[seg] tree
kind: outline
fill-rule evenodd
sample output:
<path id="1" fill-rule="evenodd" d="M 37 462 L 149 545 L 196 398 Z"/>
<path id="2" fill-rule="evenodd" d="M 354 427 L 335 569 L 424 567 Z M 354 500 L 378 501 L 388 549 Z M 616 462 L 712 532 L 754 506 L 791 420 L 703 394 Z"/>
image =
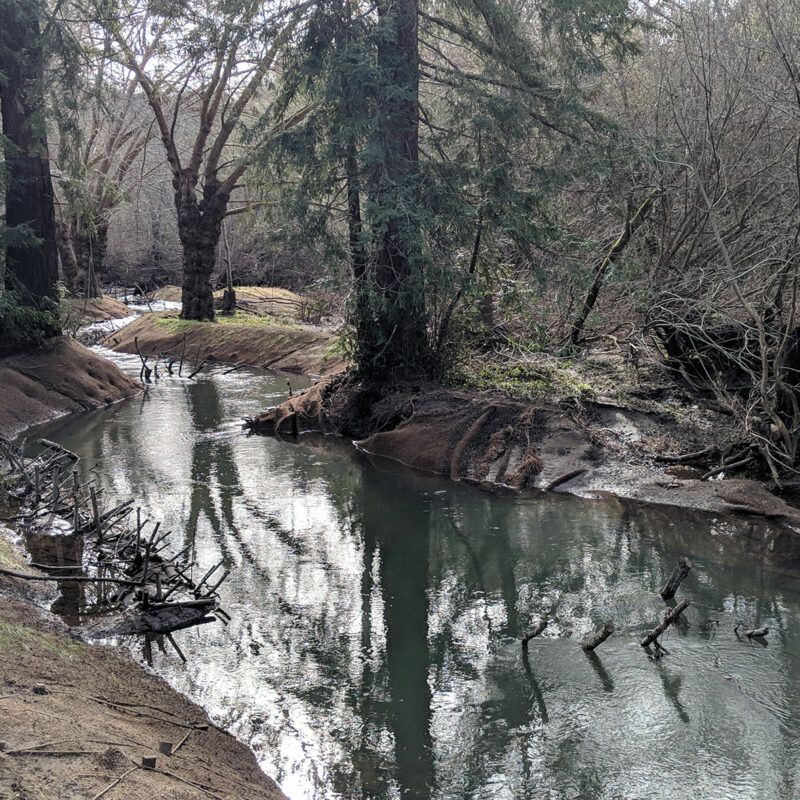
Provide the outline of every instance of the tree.
<path id="1" fill-rule="evenodd" d="M 55 300 L 58 275 L 55 220 L 45 121 L 43 91 L 44 57 L 41 26 L 44 10 L 39 0 L 8 0 L 0 5 L 0 97 L 6 177 L 6 248 L 6 287 L 17 292 L 24 303 L 39 307 L 48 300 Z"/>
<path id="2" fill-rule="evenodd" d="M 287 41 L 307 4 L 302 4 L 285 15 L 279 9 L 271 14 L 269 5 L 261 0 L 234 0 L 221 6 L 202 0 L 164 8 L 129 0 L 121 3 L 117 14 L 110 17 L 97 5 L 96 15 L 118 49 L 118 62 L 129 69 L 148 99 L 170 168 L 179 234 L 183 250 L 182 318 L 214 320 L 214 308 L 211 281 L 224 217 L 243 209 L 228 209 L 231 198 L 250 164 L 257 141 L 243 148 L 237 138 L 244 133 L 246 111 L 258 98 L 280 48 Z M 187 153 L 180 146 L 175 131 L 182 114 L 186 126 L 196 119 L 197 131 Z M 161 57 L 151 70 L 146 62 L 156 37 L 169 44 L 168 68 Z M 163 43 L 153 51 L 160 56 L 167 54 Z M 191 113 L 185 111 L 186 104 L 192 104 Z"/>
<path id="3" fill-rule="evenodd" d="M 297 173 L 291 201 L 315 235 L 323 228 L 334 241 L 344 214 L 354 286 L 352 351 L 360 373 L 373 376 L 434 375 L 445 367 L 444 349 L 458 305 L 488 295 L 481 290 L 491 259 L 533 264 L 532 247 L 552 232 L 544 201 L 566 173 L 564 155 L 605 122 L 585 107 L 577 75 L 600 68 L 602 59 L 593 55 L 610 41 L 623 50 L 626 2 L 615 2 L 600 10 L 595 4 L 555 4 L 523 22 L 512 6 L 490 0 L 419 7 L 416 0 L 380 0 L 374 16 L 366 4 L 345 2 L 316 6 L 300 43 L 283 67 L 283 108 L 291 109 L 300 97 L 312 99 L 314 109 L 303 126 L 283 137 L 271 165 L 285 166 L 288 157 Z M 559 41 L 572 35 L 572 44 L 559 50 L 548 37 Z"/>
<path id="4" fill-rule="evenodd" d="M 141 164 L 137 175 L 133 170 L 147 148 L 153 133 L 152 124 L 148 124 L 148 110 L 138 89 L 138 81 L 129 71 L 122 72 L 109 61 L 110 41 L 106 36 L 99 52 L 93 52 L 92 30 L 73 21 L 71 27 L 73 42 L 81 51 L 70 75 L 54 81 L 50 91 L 52 112 L 58 134 L 54 149 L 59 197 L 57 223 L 59 251 L 65 283 L 74 292 L 94 296 L 100 295 L 100 279 L 104 273 L 110 217 L 124 197 L 126 190 L 143 181 L 151 170 Z M 158 47 L 160 39 L 156 35 L 142 59 L 145 66 Z"/>

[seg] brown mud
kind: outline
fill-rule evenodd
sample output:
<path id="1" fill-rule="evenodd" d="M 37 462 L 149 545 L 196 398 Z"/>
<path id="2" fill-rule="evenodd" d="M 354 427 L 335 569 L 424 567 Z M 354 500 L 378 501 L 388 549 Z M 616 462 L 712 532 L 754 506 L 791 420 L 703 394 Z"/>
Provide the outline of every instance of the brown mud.
<path id="1" fill-rule="evenodd" d="M 49 341 L 45 346 L 37 350 L 0 359 L 0 436 L 11 440 L 29 427 L 47 422 L 67 414 L 91 410 L 122 400 L 139 392 L 142 388 L 127 376 L 115 365 L 67 337 L 59 337 Z"/>
<path id="2" fill-rule="evenodd" d="M 213 362 L 236 365 L 278 369 L 290 372 L 331 375 L 344 369 L 345 363 L 336 346 L 336 337 L 318 330 L 267 324 L 238 324 L 234 322 L 196 322 L 178 319 L 176 312 L 147 313 L 119 331 L 108 336 L 102 344 L 118 352 L 136 353 L 136 340 L 142 355 L 180 358 L 183 352 L 188 363 Z"/>
<path id="3" fill-rule="evenodd" d="M 800 510 L 772 493 L 760 482 L 745 479 L 701 480 L 689 470 L 678 471 L 656 462 L 656 457 L 667 452 L 684 452 L 696 442 L 697 431 L 668 415 L 637 411 L 589 401 L 580 404 L 515 401 L 498 396 L 475 395 L 433 385 L 377 385 L 337 378 L 325 380 L 249 422 L 250 429 L 259 433 L 296 435 L 312 431 L 340 434 L 354 440 L 355 446 L 367 453 L 393 459 L 410 467 L 478 485 L 487 490 L 566 491 L 585 497 L 614 496 L 650 503 L 765 518 L 787 527 L 787 535 L 770 548 L 783 558 L 800 558 Z"/>
<path id="4" fill-rule="evenodd" d="M 131 659 L 124 649 L 86 644 L 58 618 L 40 607 L 53 601 L 56 593 L 49 583 L 34 583 L 0 575 L 0 712 L 2 716 L 0 767 L 0 798 L 83 800 L 101 795 L 106 800 L 150 797 L 177 800 L 206 800 L 210 797 L 238 800 L 284 798 L 274 783 L 261 772 L 250 749 L 210 723 L 203 711 Z M 0 526 L 0 564 L 16 571 L 30 571 L 17 547 L 10 542 L 10 532 Z M 176 745 L 185 740 L 171 756 L 159 752 L 160 742 Z M 156 756 L 156 770 L 142 769 L 142 757 Z"/>

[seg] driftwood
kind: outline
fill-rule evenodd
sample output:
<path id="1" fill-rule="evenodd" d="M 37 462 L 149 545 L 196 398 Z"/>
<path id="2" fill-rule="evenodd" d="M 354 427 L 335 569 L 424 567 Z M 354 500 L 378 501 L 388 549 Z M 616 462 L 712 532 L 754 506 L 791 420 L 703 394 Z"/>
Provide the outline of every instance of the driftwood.
<path id="1" fill-rule="evenodd" d="M 718 446 L 711 446 L 702 450 L 678 456 L 673 456 L 659 455 L 655 457 L 655 461 L 664 463 L 681 464 L 713 457 L 720 454 Z"/>
<path id="2" fill-rule="evenodd" d="M 679 560 L 678 565 L 667 582 L 661 590 L 660 595 L 663 600 L 668 600 L 673 598 L 681 583 L 689 573 L 692 565 L 688 558 L 683 557 Z"/>
<path id="3" fill-rule="evenodd" d="M 671 625 L 677 622 L 682 612 L 686 610 L 690 604 L 689 600 L 684 599 L 676 607 L 667 609 L 663 619 L 645 638 L 640 644 L 644 649 L 648 647 Z"/>
<path id="4" fill-rule="evenodd" d="M 756 638 L 762 638 L 768 635 L 770 629 L 766 626 L 754 629 L 742 629 L 741 634 L 749 639 Z M 734 628 L 734 632 L 739 639 L 740 637 L 739 629 L 744 623 L 740 620 Z"/>
<path id="5" fill-rule="evenodd" d="M 78 564 L 46 563 L 34 566 L 56 574 L 34 574 L 0 568 L 0 575 L 28 581 L 56 581 L 59 585 L 92 584 L 97 586 L 95 612 L 102 612 L 83 628 L 92 639 L 141 634 L 164 634 L 217 620 L 230 621 L 229 615 L 220 608 L 217 590 L 230 573 L 225 569 L 212 583 L 208 580 L 222 564 L 215 565 L 198 585 L 192 578 L 188 563 L 184 561 L 191 547 L 165 559 L 158 552 L 168 546 L 169 531 L 160 531 L 161 523 L 143 519 L 142 509 L 138 508 L 132 525 L 133 500 L 127 500 L 106 511 L 101 506 L 102 491 L 90 481 L 82 487 L 74 466 L 76 455 L 49 440 L 41 440 L 47 450 L 31 461 L 0 439 L 0 453 L 5 452 L 11 471 L 4 474 L 12 495 L 21 502 L 22 510 L 16 519 L 21 529 L 35 536 L 79 536 L 86 549 Z M 169 640 L 182 660 L 186 658 L 173 640 Z M 154 525 L 148 535 L 142 535 L 147 524 Z"/>
<path id="6" fill-rule="evenodd" d="M 588 637 L 582 642 L 581 646 L 583 650 L 588 652 L 592 651 L 606 640 L 613 633 L 615 629 L 614 625 L 611 621 L 607 621 L 602 628 Z"/>
<path id="7" fill-rule="evenodd" d="M 550 492 L 559 486 L 581 475 L 588 470 L 585 468 L 578 468 L 563 474 L 551 481 L 541 490 L 544 492 Z"/>
<path id="8" fill-rule="evenodd" d="M 548 624 L 548 619 L 546 617 L 536 625 L 522 637 L 522 646 L 523 650 L 527 650 L 529 641 L 536 637 L 544 631 Z"/>

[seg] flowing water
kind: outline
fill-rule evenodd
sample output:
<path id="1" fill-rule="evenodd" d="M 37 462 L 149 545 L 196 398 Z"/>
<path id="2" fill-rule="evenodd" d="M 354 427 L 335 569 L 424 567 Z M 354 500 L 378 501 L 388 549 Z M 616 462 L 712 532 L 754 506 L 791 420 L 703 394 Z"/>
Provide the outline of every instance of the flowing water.
<path id="1" fill-rule="evenodd" d="M 373 463 L 342 440 L 319 437 L 292 442 L 243 435 L 239 422 L 287 396 L 287 376 L 215 369 L 194 380 L 164 379 L 148 396 L 57 424 L 45 434 L 79 453 L 111 501 L 132 497 L 173 531 L 176 550 L 194 541 L 199 572 L 222 560 L 232 573 L 220 592 L 233 621 L 175 634 L 190 662 L 183 666 L 170 648 L 153 647 L 152 668 L 250 746 L 289 798 L 670 798 L 800 799 L 800 580 L 749 555 L 747 539 L 759 535 L 758 525 L 668 508 L 557 495 L 540 498 L 497 497 L 381 463 Z M 655 593 L 682 554 L 695 565 L 678 595 L 692 599 L 686 623 L 663 637 L 670 655 L 654 663 L 636 643 L 659 619 L 664 606 Z M 586 656 L 577 641 L 609 618 L 618 631 L 592 655 Z M 523 658 L 518 637 L 544 612 L 552 621 Z M 749 627 L 769 625 L 767 641 L 738 641 L 731 630 L 740 618 Z M 121 358 L 123 367 L 138 375 L 138 361 Z"/>

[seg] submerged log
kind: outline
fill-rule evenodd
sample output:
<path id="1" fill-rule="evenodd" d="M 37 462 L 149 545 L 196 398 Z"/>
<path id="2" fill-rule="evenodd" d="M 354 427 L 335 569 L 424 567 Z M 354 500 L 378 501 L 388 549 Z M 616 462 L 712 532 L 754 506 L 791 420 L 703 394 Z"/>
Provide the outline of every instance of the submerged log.
<path id="1" fill-rule="evenodd" d="M 681 583 L 688 574 L 692 566 L 690 561 L 687 557 L 683 557 L 679 560 L 678 565 L 667 582 L 661 590 L 660 595 L 663 600 L 668 600 L 673 598 Z"/>
<path id="2" fill-rule="evenodd" d="M 756 638 L 761 638 L 767 636 L 769 632 L 769 628 L 766 626 L 754 629 L 742 629 L 741 634 L 749 639 Z M 733 628 L 735 633 L 740 639 L 739 629 L 743 624 L 741 621 Z"/>
<path id="3" fill-rule="evenodd" d="M 548 624 L 548 619 L 546 617 L 536 625 L 522 637 L 522 646 L 523 650 L 527 650 L 529 641 L 543 632 Z"/>
<path id="4" fill-rule="evenodd" d="M 689 600 L 684 599 L 676 606 L 667 610 L 661 623 L 654 628 L 639 645 L 644 648 L 649 647 L 668 627 L 676 622 L 682 613 L 690 604 Z"/>
<path id="5" fill-rule="evenodd" d="M 584 640 L 581 645 L 582 649 L 588 652 L 592 651 L 606 640 L 614 632 L 615 628 L 613 622 L 607 621 L 602 628 L 591 635 Z"/>
<path id="6" fill-rule="evenodd" d="M 90 621 L 82 629 L 89 638 L 108 638 L 122 636 L 145 634 L 164 634 L 216 621 L 216 617 L 207 615 L 209 609 L 185 608 L 169 608 L 155 611 L 131 610 Z"/>

